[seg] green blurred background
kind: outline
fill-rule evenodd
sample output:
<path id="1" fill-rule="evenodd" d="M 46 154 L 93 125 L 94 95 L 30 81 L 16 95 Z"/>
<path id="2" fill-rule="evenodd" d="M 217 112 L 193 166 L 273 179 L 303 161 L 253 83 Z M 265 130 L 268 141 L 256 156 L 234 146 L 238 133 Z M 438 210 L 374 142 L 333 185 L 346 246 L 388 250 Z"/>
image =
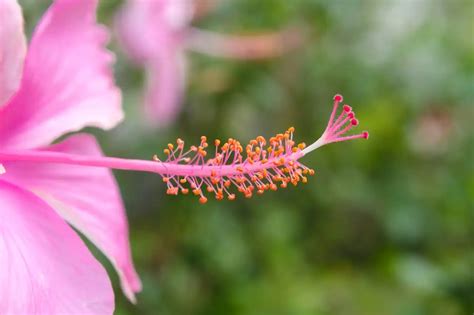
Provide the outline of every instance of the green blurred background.
<path id="1" fill-rule="evenodd" d="M 446 315 L 471 314 L 474 310 L 474 210 L 474 1 L 465 0 L 222 0 L 216 10 L 197 22 L 197 26 L 221 32 L 239 32 L 275 30 L 290 24 L 304 25 L 309 35 L 304 47 L 281 58 L 260 62 L 229 61 L 188 53 L 189 73 L 183 111 L 174 126 L 166 130 L 151 131 L 143 126 L 140 118 L 143 72 L 125 57 L 114 39 L 110 47 L 117 53 L 116 76 L 123 90 L 127 121 L 111 132 L 94 131 L 108 155 L 148 159 L 178 137 L 197 143 L 200 135 L 223 138 L 234 137 L 244 142 L 258 135 L 271 136 L 295 125 L 297 139 L 311 144 L 326 127 L 333 95 L 339 91 L 355 109 L 363 129 L 371 131 L 370 140 L 327 146 L 304 158 L 304 163 L 316 169 L 317 174 L 308 184 L 233 202 L 211 201 L 203 207 L 191 196 L 167 196 L 161 178 L 148 174 L 116 172 L 129 215 L 133 256 L 144 287 L 136 306 L 127 302 L 117 286 L 117 278 L 103 257 L 95 252 L 108 268 L 116 287 L 117 314 L 204 315 L 224 314 L 266 315 L 348 315 Z M 23 0 L 27 27 L 30 32 L 50 1 Z M 110 26 L 121 1 L 101 0 L 99 21 Z"/>

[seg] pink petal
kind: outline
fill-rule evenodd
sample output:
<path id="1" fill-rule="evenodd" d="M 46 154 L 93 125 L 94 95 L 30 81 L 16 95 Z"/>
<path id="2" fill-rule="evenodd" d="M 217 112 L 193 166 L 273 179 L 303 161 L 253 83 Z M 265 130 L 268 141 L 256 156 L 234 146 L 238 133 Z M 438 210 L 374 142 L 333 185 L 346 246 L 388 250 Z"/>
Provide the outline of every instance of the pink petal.
<path id="1" fill-rule="evenodd" d="M 181 109 L 181 103 L 185 87 L 185 60 L 183 55 L 179 52 L 162 51 L 154 62 L 150 62 L 147 68 L 147 86 L 145 98 L 145 108 L 146 118 L 154 125 L 161 127 L 166 127 L 175 121 Z"/>
<path id="2" fill-rule="evenodd" d="M 137 62 L 140 63 L 154 59 L 159 52 L 183 42 L 183 34 L 191 20 L 194 6 L 192 1 L 160 0 L 128 0 L 116 16 L 116 27 L 119 39 L 127 54 Z"/>
<path id="3" fill-rule="evenodd" d="M 37 164 L 21 162 L 10 162 L 5 164 L 7 171 L 1 178 L 5 180 L 26 188 L 34 192 L 45 200 L 66 220 L 92 241 L 110 260 L 120 276 L 123 291 L 131 301 L 135 301 L 134 293 L 140 291 L 141 284 L 132 263 L 128 238 L 128 228 L 126 216 L 118 187 L 109 169 L 55 164 Z M 103 154 L 94 138 L 85 134 L 79 134 L 71 137 L 57 145 L 51 146 L 47 150 L 66 153 L 98 156 Z"/>
<path id="4" fill-rule="evenodd" d="M 31 148 L 48 144 L 58 137 L 68 132 L 76 131 L 86 126 L 93 126 L 106 129 L 114 127 L 123 117 L 120 92 L 114 84 L 110 64 L 113 60 L 113 56 L 103 48 L 108 38 L 107 31 L 95 23 L 96 0 L 57 0 L 46 13 L 36 29 L 26 58 L 24 73 L 19 91 L 0 112 L 0 145 L 4 148 Z"/>
<path id="5" fill-rule="evenodd" d="M 192 15 L 193 6 L 191 1 L 159 0 L 142 1 L 138 0 L 128 0 L 117 16 L 117 31 L 123 47 L 130 57 L 147 68 L 147 89 L 145 97 L 145 106 L 146 118 L 154 125 L 165 127 L 174 121 L 180 110 L 185 81 L 184 52 L 183 48 L 186 31 Z"/>
<path id="6" fill-rule="evenodd" d="M 109 279 L 105 270 L 96 260 L 76 233 L 44 202 L 34 195 L 13 185 L 0 180 L 0 199 L 2 203 L 0 211 L 0 314 L 112 314 L 114 307 L 113 291 Z"/>
<path id="7" fill-rule="evenodd" d="M 0 19 L 1 23 L 0 32 L 0 107 L 4 104 L 17 89 L 20 82 L 24 59 L 26 52 L 26 41 L 23 29 L 23 21 L 21 9 L 16 0 L 0 0 Z"/>
<path id="8" fill-rule="evenodd" d="M 116 17 L 116 28 L 119 41 L 127 54 L 139 64 L 153 56 L 159 46 L 157 42 L 149 39 L 154 37 L 154 30 L 148 26 L 150 18 L 149 15 L 150 10 L 147 3 L 145 1 L 137 2 L 128 1 L 118 13 Z"/>

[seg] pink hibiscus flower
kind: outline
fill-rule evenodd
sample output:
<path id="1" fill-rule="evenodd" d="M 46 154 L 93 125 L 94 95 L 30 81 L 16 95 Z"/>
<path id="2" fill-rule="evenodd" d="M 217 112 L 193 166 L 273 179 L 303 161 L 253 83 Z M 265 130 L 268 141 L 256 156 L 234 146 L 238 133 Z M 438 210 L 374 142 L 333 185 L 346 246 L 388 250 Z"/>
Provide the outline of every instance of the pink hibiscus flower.
<path id="1" fill-rule="evenodd" d="M 174 121 L 179 113 L 185 85 L 186 68 L 184 54 L 187 49 L 217 57 L 246 60 L 267 58 L 280 55 L 300 45 L 302 41 L 302 30 L 290 29 L 280 32 L 244 36 L 234 35 L 225 35 L 190 27 L 193 17 L 204 14 L 210 8 L 201 9 L 194 0 L 128 0 L 117 16 L 117 28 L 120 41 L 124 49 L 133 60 L 146 68 L 147 84 L 145 95 L 145 111 L 146 117 L 154 126 L 165 127 Z"/>
<path id="2" fill-rule="evenodd" d="M 134 293 L 140 291 L 141 285 L 132 263 L 129 245 L 127 221 L 119 190 L 111 172 L 104 168 L 91 168 L 86 171 L 81 167 L 69 165 L 26 163 L 15 160 L 0 160 L 3 164 L 0 180 L 0 314 L 112 314 L 114 307 L 114 295 L 108 275 L 68 223 L 82 233 L 104 253 L 118 272 L 124 293 L 131 301 L 135 300 Z M 56 0 L 37 26 L 27 52 L 21 9 L 15 0 L 0 0 L 0 151 L 19 150 L 71 153 L 92 156 L 103 155 L 93 136 L 82 134 L 70 136 L 60 143 L 51 145 L 52 141 L 68 133 L 90 125 L 108 130 L 123 119 L 120 92 L 114 84 L 109 66 L 114 57 L 103 48 L 108 38 L 107 32 L 95 22 L 96 0 Z"/>
<path id="3" fill-rule="evenodd" d="M 37 27 L 27 53 L 22 27 L 21 11 L 15 0 L 0 0 L 0 101 L 0 163 L 4 166 L 0 179 L 0 314 L 112 314 L 114 307 L 113 292 L 107 274 L 68 223 L 81 232 L 109 258 L 119 275 L 123 291 L 132 302 L 141 285 L 131 261 L 126 217 L 118 188 L 109 169 L 144 171 L 161 175 L 168 188 L 167 194 L 194 193 L 202 204 L 206 202 L 205 192 L 214 194 L 216 199 L 235 199 L 234 189 L 248 197 L 291 184 L 305 183 L 314 172 L 299 161 L 305 155 L 322 146 L 330 143 L 368 137 L 367 131 L 347 137 L 346 133 L 359 124 L 352 109 L 346 104 L 336 117 L 343 96 L 336 95 L 330 120 L 322 136 L 308 147 L 293 140 L 294 127 L 267 140 L 259 136 L 244 148 L 236 139 L 230 139 L 221 145 L 221 141 L 215 140 L 212 158 L 207 157 L 208 139 L 202 136 L 200 144 L 185 150 L 182 139 L 164 149 L 167 161 L 160 161 L 156 156 L 153 161 L 131 160 L 103 156 L 94 138 L 84 134 L 70 136 L 56 144 L 50 144 L 63 135 L 91 126 L 107 129 L 116 125 L 122 118 L 119 92 L 113 83 L 109 66 L 112 57 L 103 48 L 108 34 L 95 23 L 96 0 L 56 0 Z"/>

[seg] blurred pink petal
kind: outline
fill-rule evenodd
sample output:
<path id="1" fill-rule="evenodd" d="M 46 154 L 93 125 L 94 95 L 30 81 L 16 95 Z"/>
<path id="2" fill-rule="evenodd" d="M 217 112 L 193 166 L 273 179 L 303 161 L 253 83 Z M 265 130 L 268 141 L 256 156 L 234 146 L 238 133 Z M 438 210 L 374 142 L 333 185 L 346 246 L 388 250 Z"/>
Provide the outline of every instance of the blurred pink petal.
<path id="1" fill-rule="evenodd" d="M 0 314 L 112 314 L 114 306 L 114 300 L 112 288 L 106 272 L 91 254 L 83 242 L 69 226 L 44 202 L 33 194 L 6 182 L 0 180 L 0 199 L 2 203 L 0 210 L 0 260 Z"/>
<path id="2" fill-rule="evenodd" d="M 145 118 L 154 125 L 165 127 L 174 122 L 181 108 L 181 102 L 184 91 L 185 81 L 183 38 L 184 34 L 192 15 L 192 1 L 181 1 L 159 0 L 146 1 L 140 0 L 132 0 L 127 2 L 117 16 L 117 27 L 119 39 L 128 55 L 137 63 L 145 66 L 147 74 L 147 90 L 145 94 Z"/>
<path id="3" fill-rule="evenodd" d="M 200 3 L 193 0 L 128 0 L 117 15 L 116 24 L 119 39 L 125 52 L 137 63 L 145 67 L 148 79 L 145 100 L 146 118 L 159 127 L 164 127 L 175 121 L 181 107 L 185 84 L 185 76 L 182 72 L 182 57 L 187 49 L 213 56 L 244 60 L 256 60 L 277 57 L 301 45 L 305 36 L 300 29 L 292 28 L 283 31 L 243 36 L 232 36 L 196 29 L 190 26 L 193 18 L 200 18 L 203 14 L 212 10 L 215 5 L 213 0 Z"/>
<path id="4" fill-rule="evenodd" d="M 181 103 L 184 92 L 186 79 L 185 62 L 184 54 L 180 51 L 172 52 L 165 50 L 160 53 L 158 58 L 148 64 L 147 70 L 147 82 L 145 100 L 145 109 L 146 117 L 150 122 L 162 127 L 166 127 L 175 121 L 182 107 Z"/>
<path id="5" fill-rule="evenodd" d="M 0 32 L 0 106 L 16 91 L 20 82 L 24 58 L 26 51 L 26 41 L 23 30 L 23 20 L 20 7 L 15 0 L 0 0 L 0 19 L 1 23 Z"/>
<path id="6" fill-rule="evenodd" d="M 134 293 L 141 289 L 141 284 L 132 263 L 128 238 L 128 227 L 125 212 L 118 187 L 111 171 L 105 168 L 90 168 L 86 170 L 82 167 L 57 164 L 39 164 L 20 162 L 9 162 L 4 164 L 9 171 L 1 178 L 34 192 L 45 200 L 66 220 L 92 241 L 110 260 L 120 276 L 123 291 L 131 301 L 135 301 Z M 85 134 L 72 136 L 60 143 L 46 149 L 50 151 L 92 156 L 102 156 L 101 150 L 93 137 Z"/>
<path id="7" fill-rule="evenodd" d="M 186 44 L 188 49 L 201 53 L 216 57 L 240 60 L 252 60 L 267 59 L 277 57 L 287 53 L 297 47 L 301 46 L 304 41 L 304 34 L 301 28 L 289 28 L 282 31 L 240 35 L 231 35 L 223 34 L 211 31 L 202 30 L 197 28 L 190 28 L 187 38 Z"/>
<path id="8" fill-rule="evenodd" d="M 62 0 L 54 2 L 37 27 L 28 51 L 20 89 L 0 111 L 0 145 L 4 148 L 31 148 L 48 144 L 65 133 L 79 130 L 87 125 L 107 129 L 113 127 L 123 119 L 120 100 L 120 92 L 114 85 L 109 65 L 113 60 L 113 56 L 104 49 L 108 36 L 107 32 L 95 23 L 96 0 Z"/>
<path id="9" fill-rule="evenodd" d="M 128 0 L 119 12 L 116 21 L 116 28 L 118 33 L 118 37 L 126 53 L 138 63 L 142 64 L 155 58 L 162 50 L 175 51 L 177 46 L 182 46 L 184 33 L 192 17 L 193 1 L 159 0 Z"/>

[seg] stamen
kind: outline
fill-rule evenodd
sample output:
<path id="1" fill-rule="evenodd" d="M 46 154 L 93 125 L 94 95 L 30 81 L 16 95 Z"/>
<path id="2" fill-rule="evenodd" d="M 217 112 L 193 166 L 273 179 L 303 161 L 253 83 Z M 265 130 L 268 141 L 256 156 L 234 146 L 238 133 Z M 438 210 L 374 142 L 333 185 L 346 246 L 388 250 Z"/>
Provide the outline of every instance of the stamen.
<path id="1" fill-rule="evenodd" d="M 263 137 L 259 136 L 249 142 L 244 148 L 239 141 L 229 138 L 225 143 L 217 138 L 214 142 L 214 148 L 210 149 L 212 157 L 208 155 L 209 144 L 206 137 L 202 136 L 199 146 L 191 146 L 186 152 L 184 140 L 177 139 L 176 145 L 169 143 L 163 151 L 166 157 L 165 162 L 154 154 L 152 161 L 132 160 L 109 157 L 78 155 L 44 150 L 0 151 L 0 172 L 2 171 L 1 163 L 11 162 L 54 163 L 91 167 L 102 167 L 114 169 L 150 172 L 161 175 L 167 187 L 167 194 L 174 195 L 192 193 L 199 197 L 199 202 L 204 203 L 208 202 L 205 192 L 214 194 L 216 200 L 236 200 L 235 190 L 243 194 L 247 199 L 256 194 L 262 194 L 267 191 L 307 182 L 307 177 L 315 174 L 314 170 L 307 167 L 299 161 L 306 154 L 326 144 L 357 139 L 368 139 L 369 133 L 365 131 L 359 134 L 351 135 L 345 134 L 359 124 L 352 109 L 347 105 L 343 106 L 340 116 L 335 119 L 339 105 L 342 101 L 342 96 L 336 95 L 334 99 L 334 106 L 327 126 L 321 137 L 308 147 L 303 143 L 297 144 L 294 139 L 294 127 L 267 140 Z"/>
<path id="2" fill-rule="evenodd" d="M 201 136 L 201 142 L 198 147 L 192 146 L 189 151 L 194 156 L 185 160 L 173 150 L 172 144 L 166 150 L 167 159 L 164 163 L 177 165 L 190 164 L 211 170 L 207 176 L 193 172 L 186 174 L 162 174 L 164 182 L 168 185 L 167 193 L 173 195 L 183 191 L 187 193 L 188 189 L 183 186 L 188 184 L 193 193 L 198 196 L 200 203 L 205 203 L 209 200 L 204 196 L 204 191 L 214 194 L 216 200 L 223 200 L 226 196 L 227 200 L 236 200 L 236 195 L 232 190 L 232 186 L 237 191 L 243 194 L 246 198 L 250 198 L 255 192 L 261 194 L 268 190 L 278 190 L 278 183 L 283 189 L 290 183 L 296 185 L 301 182 L 306 183 L 308 178 L 304 175 L 313 175 L 314 171 L 297 161 L 302 156 L 301 151 L 305 147 L 304 143 L 297 144 L 292 140 L 295 128 L 291 127 L 284 133 L 278 134 L 270 139 L 266 148 L 267 140 L 261 136 L 251 140 L 245 148 L 246 157 L 242 156 L 244 148 L 239 141 L 231 138 L 222 144 L 221 140 L 217 139 L 214 142 L 213 157 L 203 160 L 207 155 L 208 142 L 205 136 Z M 155 157 L 154 162 L 163 163 Z"/>

